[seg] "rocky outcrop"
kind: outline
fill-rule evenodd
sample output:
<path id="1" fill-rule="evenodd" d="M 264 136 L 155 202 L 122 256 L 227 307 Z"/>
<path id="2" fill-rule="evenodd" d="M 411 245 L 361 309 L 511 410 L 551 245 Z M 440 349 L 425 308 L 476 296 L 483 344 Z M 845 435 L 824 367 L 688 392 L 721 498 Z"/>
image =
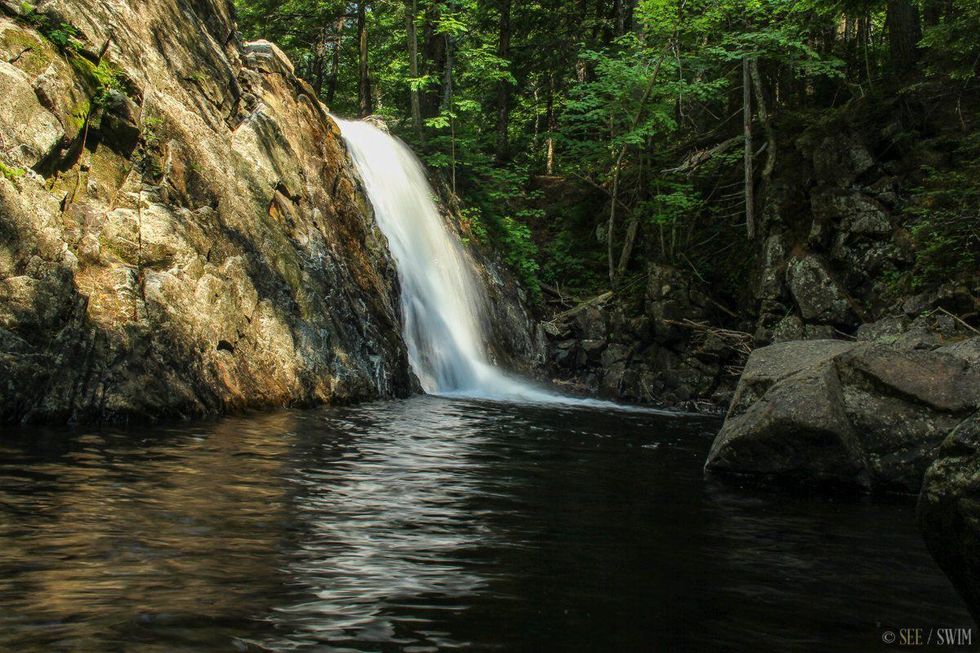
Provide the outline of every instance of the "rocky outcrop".
<path id="1" fill-rule="evenodd" d="M 552 377 L 572 390 L 630 402 L 649 403 L 704 410 L 727 405 L 737 377 L 732 371 L 746 357 L 751 338 L 748 334 L 708 326 L 720 308 L 689 273 L 664 265 L 650 265 L 641 313 L 611 293 L 605 293 L 557 315 L 543 326 L 549 346 Z"/>
<path id="2" fill-rule="evenodd" d="M 239 44 L 227 0 L 44 0 L 36 5 L 2 0 L 0 19 L 0 90 L 6 99 L 0 117 L 0 419 L 5 422 L 114 420 L 199 415 L 248 407 L 349 400 L 406 394 L 415 387 L 400 334 L 396 278 L 387 248 L 352 172 L 337 127 L 279 50 L 270 43 Z"/>
<path id="3" fill-rule="evenodd" d="M 763 239 L 753 263 L 751 300 L 747 296 L 742 318 L 754 317 L 756 341 L 760 345 L 792 339 L 813 339 L 853 335 L 860 325 L 889 317 L 917 318 L 926 311 L 941 307 L 960 315 L 975 317 L 980 309 L 976 276 L 915 296 L 909 289 L 916 257 L 913 232 L 917 223 L 907 207 L 912 189 L 922 184 L 922 169 L 944 159 L 946 146 L 926 139 L 913 150 L 901 141 L 908 136 L 901 122 L 906 118 L 894 102 L 886 101 L 871 118 L 858 102 L 828 123 L 812 125 L 780 149 L 780 165 L 767 197 L 762 229 Z"/>
<path id="4" fill-rule="evenodd" d="M 754 350 L 748 361 L 722 429 L 713 444 L 705 467 L 708 471 L 757 476 L 803 484 L 905 492 L 918 491 L 925 470 L 946 434 L 967 416 L 980 408 L 980 370 L 975 363 L 980 337 L 931 350 L 911 350 L 873 342 L 849 342 L 837 340 L 792 341 Z"/>
<path id="5" fill-rule="evenodd" d="M 965 600 L 975 620 L 980 624 L 980 413 L 976 413 L 957 426 L 943 443 L 936 459 L 925 475 L 918 505 L 918 512 L 921 531 L 932 554 Z"/>

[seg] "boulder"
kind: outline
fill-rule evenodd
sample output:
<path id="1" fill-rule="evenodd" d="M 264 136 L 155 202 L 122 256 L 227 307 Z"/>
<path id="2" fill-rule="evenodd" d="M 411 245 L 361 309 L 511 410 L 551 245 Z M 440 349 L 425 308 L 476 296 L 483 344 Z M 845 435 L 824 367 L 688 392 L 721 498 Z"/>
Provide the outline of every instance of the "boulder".
<path id="1" fill-rule="evenodd" d="M 918 492 L 922 476 L 944 436 L 965 417 L 980 407 L 980 368 L 967 362 L 976 344 L 961 343 L 953 350 L 909 351 L 878 343 L 817 340 L 784 342 L 755 350 L 748 360 L 726 419 L 709 453 L 706 470 L 760 476 L 803 484 L 904 492 Z"/>
<path id="2" fill-rule="evenodd" d="M 836 134 L 822 138 L 813 151 L 813 167 L 818 178 L 825 179 L 843 187 L 851 183 L 874 166 L 875 162 L 873 157 L 859 137 L 853 134 Z"/>
<path id="3" fill-rule="evenodd" d="M 787 268 L 786 275 L 787 284 L 804 320 L 829 324 L 847 324 L 853 321 L 850 304 L 845 292 L 836 282 L 819 259 L 812 255 L 805 255 L 790 262 Z"/>
<path id="4" fill-rule="evenodd" d="M 935 460 L 926 473 L 918 503 L 918 515 L 921 532 L 931 553 L 965 600 L 975 620 L 980 624 L 980 413 L 976 413 L 959 424 L 944 441 Z"/>

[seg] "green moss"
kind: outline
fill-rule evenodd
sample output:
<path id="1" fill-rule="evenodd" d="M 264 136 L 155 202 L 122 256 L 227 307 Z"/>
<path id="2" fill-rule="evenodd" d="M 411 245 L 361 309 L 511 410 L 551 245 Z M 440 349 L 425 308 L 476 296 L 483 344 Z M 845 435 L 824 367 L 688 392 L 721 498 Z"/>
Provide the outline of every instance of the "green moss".
<path id="1" fill-rule="evenodd" d="M 28 32 L 17 29 L 7 29 L 2 34 L 2 42 L 6 49 L 12 52 L 16 50 L 24 49 L 35 52 L 38 44 L 35 38 Z"/>
<path id="2" fill-rule="evenodd" d="M 81 32 L 72 25 L 37 11 L 34 6 L 24 2 L 21 7 L 21 22 L 36 31 L 61 52 L 86 86 L 91 99 L 91 104 L 85 112 L 86 116 L 93 106 L 104 106 L 113 91 L 132 96 L 134 90 L 125 75 L 104 57 L 95 63 L 83 54 L 83 43 L 80 39 Z M 32 40 L 24 43 L 34 51 L 37 43 Z M 17 35 L 12 37 L 24 41 L 29 35 Z M 78 121 L 79 115 L 73 110 L 72 115 Z"/>
<path id="3" fill-rule="evenodd" d="M 87 99 L 83 99 L 76 104 L 72 109 L 70 115 L 73 126 L 77 129 L 81 129 L 84 125 L 91 110 L 91 102 Z"/>
<path id="4" fill-rule="evenodd" d="M 69 63 L 82 79 L 84 84 L 88 87 L 92 105 L 97 107 L 105 105 L 113 91 L 128 95 L 133 93 L 123 73 L 103 58 L 97 65 L 85 57 L 75 52 L 69 52 L 68 57 Z"/>
<path id="5" fill-rule="evenodd" d="M 0 174 L 12 182 L 26 174 L 26 170 L 13 166 L 9 166 L 0 161 Z"/>

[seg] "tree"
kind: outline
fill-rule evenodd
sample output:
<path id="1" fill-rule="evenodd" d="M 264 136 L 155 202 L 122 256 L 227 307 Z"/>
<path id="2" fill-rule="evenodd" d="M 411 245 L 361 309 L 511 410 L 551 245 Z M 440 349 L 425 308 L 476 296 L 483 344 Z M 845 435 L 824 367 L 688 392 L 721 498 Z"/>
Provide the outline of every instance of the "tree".
<path id="1" fill-rule="evenodd" d="M 922 37 L 920 21 L 918 11 L 911 0 L 887 0 L 886 24 L 892 67 L 895 72 L 902 74 L 906 73 L 913 68 L 918 58 L 918 43 Z"/>
<path id="2" fill-rule="evenodd" d="M 408 45 L 410 97 L 412 124 L 418 136 L 422 138 L 422 129 L 421 108 L 419 94 L 418 45 L 415 22 L 417 17 L 417 0 L 405 0 L 405 12 L 406 34 Z"/>
<path id="3" fill-rule="evenodd" d="M 510 80 L 502 76 L 497 85 L 497 111 L 496 134 L 496 158 L 498 162 L 503 162 L 507 156 L 508 142 L 508 127 L 509 111 L 508 104 L 510 88 Z M 511 0 L 500 0 L 499 36 L 497 54 L 501 61 L 509 64 L 511 31 L 510 23 L 511 17 Z"/>
<path id="4" fill-rule="evenodd" d="M 363 117 L 372 114 L 372 101 L 368 61 L 368 33 L 366 21 L 366 7 L 368 0 L 358 0 L 357 9 L 357 27 L 359 50 L 359 115 Z"/>

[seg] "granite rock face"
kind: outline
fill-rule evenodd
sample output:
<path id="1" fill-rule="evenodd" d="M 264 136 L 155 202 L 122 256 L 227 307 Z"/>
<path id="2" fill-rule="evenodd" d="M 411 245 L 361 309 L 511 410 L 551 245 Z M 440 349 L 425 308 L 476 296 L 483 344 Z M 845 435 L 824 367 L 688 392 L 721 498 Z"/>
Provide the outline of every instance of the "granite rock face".
<path id="1" fill-rule="evenodd" d="M 401 340 L 397 279 L 386 245 L 356 180 L 336 125 L 282 53 L 270 43 L 241 44 L 237 39 L 231 3 L 224 0 L 41 0 L 33 11 L 24 3 L 2 0 L 0 6 L 0 89 L 5 99 L 0 118 L 0 409 L 0 422 L 95 421 L 196 416 L 238 409 L 405 395 L 417 387 Z M 49 26 L 71 26 L 76 34 L 67 45 L 55 43 Z"/>
<path id="2" fill-rule="evenodd" d="M 918 492 L 925 469 L 935 458 L 940 443 L 954 427 L 980 407 L 980 369 L 971 361 L 980 337 L 928 351 L 902 348 L 873 342 L 848 342 L 837 340 L 788 341 L 755 350 L 749 358 L 726 420 L 710 451 L 706 467 L 710 471 L 764 477 L 800 484 L 906 492 Z"/>

